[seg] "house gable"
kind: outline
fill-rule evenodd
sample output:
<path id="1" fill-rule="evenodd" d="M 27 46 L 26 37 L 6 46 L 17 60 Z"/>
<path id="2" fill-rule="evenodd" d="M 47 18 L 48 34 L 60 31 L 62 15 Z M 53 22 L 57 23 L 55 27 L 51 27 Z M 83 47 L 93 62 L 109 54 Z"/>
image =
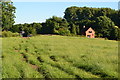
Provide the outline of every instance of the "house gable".
<path id="1" fill-rule="evenodd" d="M 91 33 L 95 34 L 95 32 L 91 27 L 87 30 L 86 31 L 85 33 Z"/>
<path id="2" fill-rule="evenodd" d="M 86 37 L 91 38 L 95 38 L 95 32 L 91 27 L 87 29 L 85 33 L 86 33 Z"/>

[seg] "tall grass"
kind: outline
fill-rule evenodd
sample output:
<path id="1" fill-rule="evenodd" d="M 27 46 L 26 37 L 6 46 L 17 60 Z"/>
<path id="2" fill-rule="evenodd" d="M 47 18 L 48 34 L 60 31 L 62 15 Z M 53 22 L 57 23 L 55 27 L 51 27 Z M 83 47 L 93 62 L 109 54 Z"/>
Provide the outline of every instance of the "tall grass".
<path id="1" fill-rule="evenodd" d="M 97 39 L 91 39 L 83 37 L 79 37 L 61 36 L 46 36 L 40 35 L 42 36 L 38 36 L 29 38 L 19 38 L 21 37 L 13 38 L 2 38 L 3 42 L 2 46 L 3 48 L 2 60 L 3 62 L 3 70 L 2 77 L 5 78 L 117 78 L 118 76 L 118 42 L 116 41 L 105 40 Z M 37 69 L 33 68 L 37 67 Z M 30 67 L 33 66 L 35 66 L 34 67 Z"/>

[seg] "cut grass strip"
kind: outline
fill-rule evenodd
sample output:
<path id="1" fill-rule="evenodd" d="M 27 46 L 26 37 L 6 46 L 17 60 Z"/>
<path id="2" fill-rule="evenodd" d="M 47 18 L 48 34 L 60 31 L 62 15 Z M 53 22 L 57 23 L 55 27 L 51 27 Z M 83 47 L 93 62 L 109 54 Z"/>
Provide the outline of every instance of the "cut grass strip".
<path id="1" fill-rule="evenodd" d="M 42 72 L 46 79 L 49 78 L 75 78 L 75 76 L 74 75 L 70 75 L 67 73 L 61 70 L 56 67 L 54 67 L 49 64 L 43 63 L 42 67 L 38 70 L 41 72 Z"/>
<path id="2" fill-rule="evenodd" d="M 89 72 L 87 72 L 81 69 L 77 69 L 79 68 L 73 66 L 69 63 L 64 60 L 60 59 L 58 60 L 60 61 L 56 62 L 50 59 L 49 56 L 45 55 L 41 55 L 42 59 L 46 62 L 45 63 L 49 64 L 54 67 L 58 67 L 57 68 L 66 72 L 72 75 L 78 76 L 80 78 L 99 78 L 99 76 L 94 75 Z"/>

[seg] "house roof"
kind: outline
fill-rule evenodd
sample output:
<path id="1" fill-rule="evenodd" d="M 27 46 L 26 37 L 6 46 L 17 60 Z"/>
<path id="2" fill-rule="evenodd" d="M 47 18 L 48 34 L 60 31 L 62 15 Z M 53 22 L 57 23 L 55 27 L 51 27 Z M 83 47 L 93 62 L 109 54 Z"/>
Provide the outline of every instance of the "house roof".
<path id="1" fill-rule="evenodd" d="M 89 30 L 91 28 L 94 32 L 95 34 L 95 32 L 91 27 L 86 27 L 81 30 L 82 34 L 85 34 L 87 30 Z"/>
<path id="2" fill-rule="evenodd" d="M 86 27 L 82 29 L 82 32 L 88 31 L 87 30 L 91 27 Z"/>

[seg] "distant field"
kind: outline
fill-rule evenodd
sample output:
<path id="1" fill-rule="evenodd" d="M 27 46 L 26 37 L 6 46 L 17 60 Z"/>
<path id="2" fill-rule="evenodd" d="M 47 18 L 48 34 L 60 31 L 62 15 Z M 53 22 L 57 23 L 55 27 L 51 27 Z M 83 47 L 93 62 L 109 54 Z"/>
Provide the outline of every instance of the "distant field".
<path id="1" fill-rule="evenodd" d="M 2 67 L 2 77 L 5 78 L 53 78 L 99 78 L 103 77 L 108 78 L 117 78 L 118 76 L 118 42 L 116 41 L 105 40 L 99 39 L 90 39 L 82 37 L 77 37 L 57 36 L 41 36 L 43 35 L 29 38 L 22 38 L 18 37 L 14 38 L 3 38 L 2 41 Z"/>

